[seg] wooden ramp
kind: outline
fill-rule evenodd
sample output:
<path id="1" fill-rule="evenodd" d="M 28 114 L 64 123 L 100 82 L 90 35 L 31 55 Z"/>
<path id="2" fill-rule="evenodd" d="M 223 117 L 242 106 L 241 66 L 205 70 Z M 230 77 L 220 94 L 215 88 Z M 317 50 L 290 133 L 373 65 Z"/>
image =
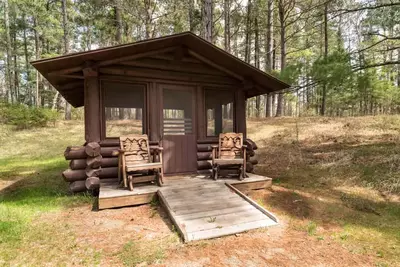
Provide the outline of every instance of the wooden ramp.
<path id="1" fill-rule="evenodd" d="M 213 238 L 238 233 L 249 230 L 278 224 L 275 216 L 257 204 L 231 185 L 227 183 L 216 182 L 211 180 L 199 182 L 193 181 L 177 186 L 168 188 L 161 188 L 158 193 L 161 203 L 166 209 L 185 242 L 197 240 Z"/>

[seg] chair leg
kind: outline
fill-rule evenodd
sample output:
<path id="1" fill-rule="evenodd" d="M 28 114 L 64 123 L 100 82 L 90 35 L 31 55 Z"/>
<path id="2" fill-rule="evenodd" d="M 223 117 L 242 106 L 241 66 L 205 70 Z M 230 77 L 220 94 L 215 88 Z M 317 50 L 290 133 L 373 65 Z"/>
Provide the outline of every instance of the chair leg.
<path id="1" fill-rule="evenodd" d="M 164 184 L 163 175 L 162 169 L 160 169 L 159 174 L 160 178 L 161 186 Z"/>
<path id="2" fill-rule="evenodd" d="M 240 171 L 239 180 L 244 180 L 245 176 L 245 169 L 243 165 L 240 167 Z"/>
<path id="3" fill-rule="evenodd" d="M 214 178 L 213 176 L 214 180 L 217 180 L 219 175 L 219 168 L 220 170 L 219 165 L 215 165 L 213 169 L 214 173 Z"/>
<path id="4" fill-rule="evenodd" d="M 162 177 L 161 179 L 162 175 L 159 171 L 156 171 L 155 175 L 156 177 L 155 176 L 156 182 L 156 184 L 161 187 L 163 186 Z"/>
<path id="5" fill-rule="evenodd" d="M 122 170 L 123 178 L 123 185 L 125 189 L 128 185 L 127 184 L 127 177 L 126 170 L 124 169 Z"/>
<path id="6" fill-rule="evenodd" d="M 133 178 L 130 174 L 128 177 L 129 190 L 132 191 L 133 191 Z"/>

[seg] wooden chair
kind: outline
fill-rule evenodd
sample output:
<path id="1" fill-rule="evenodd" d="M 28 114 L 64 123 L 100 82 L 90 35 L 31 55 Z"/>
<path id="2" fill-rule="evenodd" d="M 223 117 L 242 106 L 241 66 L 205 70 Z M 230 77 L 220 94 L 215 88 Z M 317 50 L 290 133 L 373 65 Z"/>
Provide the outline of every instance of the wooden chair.
<path id="1" fill-rule="evenodd" d="M 219 175 L 221 165 L 222 166 L 226 167 L 235 166 L 239 167 L 239 179 L 242 180 L 247 177 L 246 172 L 246 150 L 247 146 L 243 144 L 243 133 L 224 133 L 219 135 L 218 145 L 212 145 L 212 174 L 214 179 L 217 180 Z"/>
<path id="2" fill-rule="evenodd" d="M 146 135 L 129 135 L 120 137 L 119 164 L 119 171 L 118 176 L 121 183 L 121 172 L 122 170 L 123 184 L 124 188 L 129 187 L 132 192 L 134 183 L 138 183 L 151 181 L 155 181 L 157 185 L 162 186 L 163 180 L 162 147 L 155 147 L 153 161 L 151 161 L 151 157 L 148 136 Z M 156 162 L 156 157 L 158 155 L 160 161 Z M 155 174 L 149 175 L 151 170 Z M 144 170 L 145 175 L 142 174 Z"/>

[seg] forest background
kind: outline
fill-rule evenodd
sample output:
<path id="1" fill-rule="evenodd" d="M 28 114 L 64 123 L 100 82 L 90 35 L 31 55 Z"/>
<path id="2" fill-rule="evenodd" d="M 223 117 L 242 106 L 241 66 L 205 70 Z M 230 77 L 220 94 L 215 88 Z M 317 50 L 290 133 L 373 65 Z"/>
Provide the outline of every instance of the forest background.
<path id="1" fill-rule="evenodd" d="M 289 90 L 252 98 L 247 101 L 247 117 L 256 117 L 325 115 L 330 116 L 346 116 L 396 114 L 400 112 L 400 1 L 395 0 L 222 0 L 85 0 L 0 0 L 0 98 L 3 102 L 48 108 L 64 112 L 66 120 L 71 118 L 71 107 L 58 93 L 28 62 L 35 60 L 168 35 L 185 31 L 191 31 L 252 65 L 276 76 L 293 85 Z"/>

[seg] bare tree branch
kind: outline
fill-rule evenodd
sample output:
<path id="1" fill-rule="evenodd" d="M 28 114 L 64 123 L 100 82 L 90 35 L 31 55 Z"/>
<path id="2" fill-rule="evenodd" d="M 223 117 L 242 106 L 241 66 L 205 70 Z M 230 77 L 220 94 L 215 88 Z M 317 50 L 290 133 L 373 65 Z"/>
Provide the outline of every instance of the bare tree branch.
<path id="1" fill-rule="evenodd" d="M 395 65 L 400 64 L 400 60 L 396 60 L 398 61 L 388 61 L 375 64 L 366 65 L 355 68 L 353 68 L 353 71 L 358 71 L 366 69 L 378 67 L 382 66 L 391 65 Z"/>
<path id="2" fill-rule="evenodd" d="M 364 6 L 352 9 L 338 9 L 333 12 L 340 12 L 342 13 L 338 15 L 341 15 L 347 13 L 357 12 L 359 11 L 368 10 L 372 10 L 386 7 L 399 6 L 400 6 L 400 2 L 393 2 L 389 3 L 386 3 L 378 5 L 372 6 Z"/>

